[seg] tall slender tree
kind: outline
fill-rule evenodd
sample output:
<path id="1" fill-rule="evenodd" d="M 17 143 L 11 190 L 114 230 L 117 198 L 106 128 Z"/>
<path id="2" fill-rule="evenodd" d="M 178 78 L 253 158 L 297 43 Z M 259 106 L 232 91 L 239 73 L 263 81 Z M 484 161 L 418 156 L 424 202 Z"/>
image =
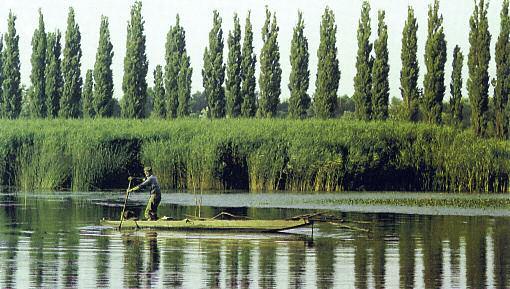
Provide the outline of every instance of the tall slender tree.
<path id="1" fill-rule="evenodd" d="M 164 118 L 166 109 L 164 100 L 165 96 L 164 82 L 163 78 L 163 74 L 161 65 L 157 65 L 154 71 L 154 76 L 153 99 L 153 104 L 152 115 L 157 118 Z"/>
<path id="2" fill-rule="evenodd" d="M 467 81 L 467 86 L 472 110 L 471 121 L 473 129 L 476 135 L 481 136 L 486 136 L 488 119 L 488 96 L 489 80 L 488 69 L 490 58 L 490 45 L 491 35 L 488 30 L 488 25 L 487 14 L 488 4 L 484 0 L 480 0 L 475 6 L 473 13 L 470 19 L 470 31 L 469 36 L 470 48 L 468 58 L 468 63 L 469 77 Z"/>
<path id="3" fill-rule="evenodd" d="M 148 69 L 148 62 L 146 54 L 146 37 L 144 33 L 144 21 L 141 14 L 142 4 L 140 1 L 136 1 L 131 9 L 131 17 L 127 29 L 126 52 L 124 60 L 124 71 L 122 88 L 124 93 L 122 104 L 122 116 L 126 118 L 136 118 L 138 119 L 146 117 L 145 105 L 147 100 L 147 84 L 146 77 Z"/>
<path id="4" fill-rule="evenodd" d="M 82 55 L 81 44 L 81 36 L 78 25 L 75 21 L 75 16 L 74 9 L 70 7 L 67 22 L 67 29 L 65 37 L 65 46 L 63 56 L 62 68 L 64 81 L 63 91 L 60 103 L 60 107 L 59 116 L 66 118 L 76 118 L 80 117 L 82 112 L 81 110 L 82 104 L 81 105 L 82 82 L 80 67 L 81 65 L 80 60 Z"/>
<path id="5" fill-rule="evenodd" d="M 354 78 L 354 92 L 353 96 L 356 106 L 355 108 L 357 117 L 363 120 L 370 120 L 372 116 L 372 98 L 371 94 L 372 80 L 372 71 L 373 59 L 370 55 L 372 50 L 372 45 L 370 42 L 371 29 L 370 22 L 370 4 L 365 0 L 362 5 L 361 16 L 359 21 L 357 33 L 358 47 L 356 62 L 356 74 Z"/>
<path id="6" fill-rule="evenodd" d="M 509 6 L 509 0 L 504 0 L 500 14 L 500 33 L 497 41 L 495 50 L 496 72 L 496 80 L 494 91 L 495 119 L 495 132 L 497 137 L 502 138 L 508 138 L 508 121 L 509 121 L 507 113 L 508 100 L 508 96 L 510 93 L 510 29 Z"/>
<path id="7" fill-rule="evenodd" d="M 400 73 L 400 89 L 404 104 L 404 108 L 405 118 L 410 121 L 416 122 L 418 120 L 419 112 L 419 91 L 418 87 L 419 67 L 417 56 L 417 35 L 418 25 L 416 17 L 415 17 L 413 8 L 409 5 L 408 10 L 407 19 L 402 34 L 401 58 L 402 66 Z"/>
<path id="8" fill-rule="evenodd" d="M 441 124 L 442 103 L 445 91 L 444 76 L 444 72 L 446 60 L 446 41 L 442 26 L 443 20 L 442 15 L 439 15 L 439 1 L 435 0 L 433 6 L 429 4 L 428 19 L 428 31 L 425 49 L 425 63 L 427 71 L 424 77 L 424 92 L 423 99 L 425 120 L 429 123 L 436 124 Z"/>
<path id="9" fill-rule="evenodd" d="M 213 15 L 213 27 L 209 34 L 209 46 L 205 48 L 204 55 L 204 67 L 202 71 L 204 91 L 207 98 L 209 110 L 209 116 L 213 118 L 221 118 L 225 116 L 225 93 L 223 84 L 225 75 L 225 66 L 223 62 L 223 34 L 221 26 L 222 20 L 219 15 L 218 11 L 214 10 Z"/>
<path id="10" fill-rule="evenodd" d="M 279 28 L 276 19 L 276 14 L 273 12 L 273 18 L 271 22 L 271 13 L 266 6 L 266 18 L 265 23 L 262 29 L 262 35 L 263 45 L 260 56 L 260 74 L 259 81 L 260 95 L 259 100 L 258 115 L 262 117 L 272 117 L 276 116 L 280 93 L 281 93 L 281 70 L 279 61 L 280 57 L 278 41 L 277 40 Z"/>
<path id="11" fill-rule="evenodd" d="M 3 76 L 2 87 L 2 93 L 4 105 L 4 116 L 11 119 L 17 118 L 20 115 L 22 98 L 20 84 L 20 70 L 19 47 L 18 45 L 19 41 L 19 36 L 16 31 L 15 22 L 17 17 L 11 12 L 9 12 L 8 21 L 8 30 L 5 36 L 5 48 L 2 53 L 3 63 L 3 68 L 2 72 Z"/>
<path id="12" fill-rule="evenodd" d="M 251 12 L 248 12 L 245 23 L 245 27 L 242 51 L 241 73 L 242 77 L 241 92 L 242 96 L 241 113 L 242 117 L 254 117 L 257 109 L 256 102 L 255 87 L 256 89 L 255 70 L 256 56 L 253 50 L 253 35 L 250 17 Z"/>
<path id="13" fill-rule="evenodd" d="M 30 106 L 29 110 L 31 117 L 40 118 L 46 117 L 47 111 L 46 107 L 45 88 L 45 79 L 46 55 L 46 46 L 47 42 L 43 15 L 40 8 L 39 11 L 39 22 L 38 27 L 34 32 L 32 39 L 32 53 L 31 60 L 32 68 L 30 78 L 32 83 L 29 94 L 30 100 L 29 102 Z"/>
<path id="14" fill-rule="evenodd" d="M 317 52 L 318 60 L 318 64 L 316 82 L 316 87 L 314 99 L 315 111 L 316 115 L 321 118 L 333 118 L 337 107 L 337 93 L 340 77 L 340 71 L 337 57 L 336 36 L 337 29 L 333 12 L 327 7 L 322 17 L 322 21 L 320 31 L 320 41 L 319 48 Z"/>
<path id="15" fill-rule="evenodd" d="M 238 16 L 235 13 L 234 18 L 234 30 L 229 32 L 227 43 L 229 49 L 226 70 L 226 89 L 227 111 L 227 117 L 238 117 L 241 113 L 241 105 L 242 101 L 241 88 L 242 77 L 241 72 L 241 64 L 242 60 L 241 49 L 241 29 Z"/>
<path id="16" fill-rule="evenodd" d="M 107 17 L 102 16 L 101 19 L 99 40 L 94 67 L 94 81 L 93 104 L 94 110 L 97 117 L 111 117 L 113 114 L 113 93 L 114 89 L 113 80 L 113 73 L 111 67 L 114 54 L 113 50 L 113 46 L 110 39 L 109 22 Z"/>
<path id="17" fill-rule="evenodd" d="M 451 95 L 450 102 L 450 113 L 451 119 L 453 124 L 457 126 L 461 124 L 463 116 L 462 115 L 463 106 L 462 105 L 462 74 L 463 62 L 464 58 L 459 46 L 456 45 L 453 52 L 452 73 L 451 77 L 450 90 Z"/>
<path id="18" fill-rule="evenodd" d="M 47 64 L 45 70 L 45 87 L 47 116 L 52 118 L 57 117 L 60 109 L 60 100 L 63 88 L 63 80 L 61 64 L 61 42 L 60 44 L 61 35 L 60 31 L 55 31 L 57 32 L 47 34 L 47 43 L 46 60 Z"/>
<path id="19" fill-rule="evenodd" d="M 6 101 L 3 97 L 3 90 L 2 85 L 4 76 L 3 75 L 4 62 L 3 57 L 3 46 L 4 40 L 3 42 L 4 36 L 0 35 L 0 83 L 0 118 L 6 117 L 6 115 L 5 111 L 7 106 Z"/>
<path id="20" fill-rule="evenodd" d="M 311 101 L 310 97 L 307 92 L 309 85 L 309 74 L 310 74 L 308 66 L 309 62 L 308 41 L 304 33 L 304 29 L 305 27 L 302 12 L 298 11 L 298 20 L 293 32 L 293 36 L 291 44 L 291 51 L 290 56 L 291 70 L 288 87 L 290 91 L 289 106 L 289 116 L 292 118 L 305 118 Z M 321 59 L 319 56 L 319 62 Z"/>
<path id="21" fill-rule="evenodd" d="M 371 92 L 373 101 L 372 102 L 373 119 L 380 120 L 386 120 L 388 116 L 389 88 L 389 62 L 387 42 L 388 37 L 387 26 L 385 23 L 385 11 L 379 11 L 378 16 L 378 38 L 374 43 L 375 58 L 372 69 L 372 90 Z"/>
<path id="22" fill-rule="evenodd" d="M 186 53 L 185 40 L 185 33 L 184 29 L 180 24 L 180 17 L 177 13 L 176 18 L 176 22 L 175 26 L 171 26 L 167 36 L 166 49 L 166 53 L 165 57 L 166 61 L 165 71 L 166 115 L 169 118 L 174 118 L 178 115 L 179 99 L 178 95 L 179 93 L 179 82 L 178 82 L 181 65 L 182 55 Z M 182 85 L 188 85 L 187 83 Z"/>
<path id="23" fill-rule="evenodd" d="M 178 99 L 179 103 L 178 110 L 178 117 L 185 117 L 189 116 L 190 112 L 191 88 L 191 84 L 192 70 L 190 62 L 190 58 L 184 51 L 180 64 L 180 70 L 178 80 Z"/>
<path id="24" fill-rule="evenodd" d="M 96 116 L 95 109 L 93 103 L 93 96 L 94 86 L 93 73 L 91 69 L 89 69 L 86 73 L 85 81 L 82 94 L 83 116 L 85 118 L 92 118 Z"/>

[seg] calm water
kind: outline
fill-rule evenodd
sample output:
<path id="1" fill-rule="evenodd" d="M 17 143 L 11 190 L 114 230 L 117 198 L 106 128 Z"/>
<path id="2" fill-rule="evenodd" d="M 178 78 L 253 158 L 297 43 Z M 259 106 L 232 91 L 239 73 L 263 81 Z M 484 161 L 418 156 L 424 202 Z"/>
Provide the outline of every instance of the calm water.
<path id="1" fill-rule="evenodd" d="M 510 217 L 472 216 L 417 215 L 389 213 L 349 213 L 335 212 L 353 226 L 369 229 L 369 232 L 348 230 L 329 224 L 314 227 L 314 239 L 310 238 L 311 230 L 306 228 L 298 231 L 299 235 L 278 235 L 151 232 L 120 232 L 97 226 L 100 218 L 118 218 L 123 195 L 112 193 L 86 193 L 23 194 L 0 192 L 0 288 L 26 288 L 33 287 L 56 288 L 68 287 L 91 288 L 151 287 L 156 288 L 429 288 L 510 288 Z M 206 206 L 201 213 L 209 217 L 223 210 L 259 218 L 282 218 L 309 212 L 301 209 L 239 207 L 225 208 Z M 194 213 L 194 208 L 180 201 L 193 198 L 185 194 L 168 194 L 163 197 L 160 214 L 179 218 Z M 253 194 L 236 194 L 223 199 L 228 202 L 243 204 L 254 198 Z M 140 194 L 133 197 L 133 205 L 142 204 L 147 195 Z"/>

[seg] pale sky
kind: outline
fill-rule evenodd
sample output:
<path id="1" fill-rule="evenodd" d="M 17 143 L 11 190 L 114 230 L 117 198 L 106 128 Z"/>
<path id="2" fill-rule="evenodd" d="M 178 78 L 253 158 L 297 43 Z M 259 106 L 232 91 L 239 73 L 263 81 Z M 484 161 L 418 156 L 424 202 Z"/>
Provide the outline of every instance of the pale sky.
<path id="1" fill-rule="evenodd" d="M 330 7 L 335 15 L 337 27 L 337 45 L 341 76 L 338 94 L 352 95 L 357 47 L 356 33 L 362 0 L 265 0 L 144 0 L 142 11 L 145 22 L 146 42 L 149 67 L 147 78 L 149 86 L 153 86 L 153 72 L 157 64 L 164 65 L 164 59 L 166 36 L 170 26 L 175 23 L 175 15 L 179 12 L 182 25 L 186 32 L 186 44 L 193 68 L 192 91 L 203 90 L 201 72 L 203 61 L 203 53 L 208 41 L 208 34 L 212 26 L 212 11 L 217 8 L 223 20 L 224 45 L 224 62 L 228 53 L 226 37 L 233 24 L 232 15 L 237 12 L 240 18 L 243 32 L 247 11 L 251 9 L 255 51 L 257 55 L 257 92 L 258 88 L 259 65 L 258 60 L 262 44 L 261 30 L 265 17 L 265 6 L 276 13 L 280 31 L 278 38 L 280 49 L 282 73 L 282 89 L 281 100 L 287 99 L 290 93 L 287 87 L 290 71 L 290 46 L 293 28 L 297 20 L 297 10 L 303 10 L 305 23 L 305 34 L 309 41 L 310 96 L 315 89 L 315 81 L 321 17 L 326 6 Z M 134 1 L 122 0 L 1 0 L 0 5 L 0 33 L 7 31 L 7 17 L 10 9 L 17 15 L 16 27 L 20 38 L 21 72 L 23 84 L 30 86 L 30 71 L 31 39 L 38 20 L 37 9 L 42 8 L 47 32 L 60 29 L 65 36 L 67 16 L 69 7 L 74 7 L 82 38 L 81 46 L 83 53 L 81 71 L 84 78 L 87 69 L 93 69 L 98 42 L 100 18 L 102 14 L 109 17 L 111 37 L 115 53 L 112 66 L 114 78 L 114 96 L 118 98 L 122 97 L 122 84 L 123 64 L 126 47 L 126 28 L 130 13 L 130 8 Z M 401 36 L 409 5 L 413 6 L 419 23 L 418 38 L 418 55 L 420 66 L 420 88 L 425 70 L 423 56 L 427 27 L 427 9 L 432 0 L 371 0 L 372 40 L 376 39 L 377 23 L 377 10 L 385 9 L 389 35 L 388 40 L 390 67 L 390 96 L 400 96 L 399 87 Z M 467 56 L 469 48 L 469 21 L 474 5 L 473 0 L 443 0 L 440 4 L 440 11 L 444 17 L 444 27 L 446 36 L 448 56 L 446 67 L 446 98 L 448 98 L 453 47 L 458 44 L 465 56 L 464 71 L 464 89 L 467 76 Z M 494 47 L 499 33 L 501 0 L 491 0 L 488 15 L 491 35 L 491 51 L 490 78 L 494 77 L 495 66 L 494 55 Z"/>

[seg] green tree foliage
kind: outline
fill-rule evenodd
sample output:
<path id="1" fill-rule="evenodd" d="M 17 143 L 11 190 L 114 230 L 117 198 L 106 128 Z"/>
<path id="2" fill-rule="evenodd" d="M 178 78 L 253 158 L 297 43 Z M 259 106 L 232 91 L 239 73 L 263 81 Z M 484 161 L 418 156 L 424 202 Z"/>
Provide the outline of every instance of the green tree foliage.
<path id="1" fill-rule="evenodd" d="M 456 45 L 453 54 L 452 71 L 450 87 L 451 98 L 450 99 L 450 112 L 452 123 L 457 126 L 462 123 L 463 116 L 462 93 L 462 72 L 464 57 L 458 45 Z"/>
<path id="2" fill-rule="evenodd" d="M 481 136 L 485 136 L 487 132 L 488 114 L 488 94 L 489 82 L 488 67 L 490 59 L 490 44 L 491 36 L 488 30 L 488 25 L 487 14 L 488 4 L 484 0 L 480 0 L 475 6 L 473 14 L 470 19 L 470 31 L 469 35 L 470 49 L 468 56 L 468 63 L 469 77 L 467 81 L 467 85 L 472 111 L 471 121 L 473 129 L 476 135 Z"/>
<path id="3" fill-rule="evenodd" d="M 161 65 L 157 65 L 154 71 L 154 77 L 153 98 L 153 102 L 152 115 L 157 118 L 164 118 L 166 109 L 165 104 L 165 93 L 163 76 L 162 67 Z"/>
<path id="4" fill-rule="evenodd" d="M 372 80 L 372 74 L 373 58 L 369 55 L 371 54 L 372 46 L 369 39 L 371 34 L 370 17 L 369 15 L 370 11 L 370 4 L 365 0 L 362 5 L 361 14 L 357 32 L 358 48 L 356 62 L 356 74 L 354 78 L 354 93 L 353 97 L 356 104 L 356 114 L 359 119 L 366 120 L 370 120 L 372 115 L 372 98 L 371 94 Z"/>
<path id="5" fill-rule="evenodd" d="M 67 29 L 65 37 L 65 46 L 63 56 L 62 68 L 64 81 L 62 97 L 61 96 L 59 116 L 66 118 L 77 118 L 81 116 L 81 99 L 82 81 L 80 69 L 80 61 L 82 54 L 80 40 L 81 42 L 81 36 L 78 25 L 75 21 L 75 16 L 74 9 L 70 7 L 67 22 Z"/>
<path id="6" fill-rule="evenodd" d="M 204 90 L 208 100 L 209 112 L 209 116 L 213 118 L 221 118 L 225 116 L 225 93 L 223 84 L 225 75 L 225 66 L 223 62 L 223 49 L 224 45 L 223 40 L 223 34 L 221 26 L 222 20 L 217 10 L 213 11 L 213 27 L 209 34 L 209 46 L 205 48 L 204 55 L 204 67 L 202 71 Z"/>
<path id="7" fill-rule="evenodd" d="M 337 93 L 340 77 L 339 65 L 337 57 L 336 36 L 337 29 L 333 12 L 327 7 L 322 17 L 322 21 L 320 31 L 320 44 L 317 52 L 318 60 L 318 64 L 316 82 L 316 88 L 314 98 L 314 103 L 316 116 L 323 118 L 330 118 L 334 117 L 337 106 Z"/>
<path id="8" fill-rule="evenodd" d="M 93 103 L 93 95 L 94 87 L 93 72 L 90 68 L 86 73 L 85 82 L 83 88 L 82 98 L 83 112 L 83 117 L 86 118 L 90 118 L 95 117 L 96 113 L 95 114 L 95 109 Z"/>
<path id="9" fill-rule="evenodd" d="M 184 29 L 180 24 L 180 19 L 179 15 L 176 15 L 176 22 L 175 26 L 171 26 L 167 36 L 165 61 L 166 59 L 165 74 L 166 112 L 166 117 L 170 118 L 174 118 L 178 116 L 179 105 L 179 92 L 180 86 L 184 86 L 183 89 L 186 87 L 191 85 L 191 79 L 189 83 L 179 83 L 179 75 L 181 70 L 183 55 L 186 54 L 185 39 L 185 33 Z M 183 71 L 187 73 L 190 68 Z"/>
<path id="10" fill-rule="evenodd" d="M 418 87 L 419 67 L 417 56 L 417 34 L 418 26 L 416 17 L 415 17 L 413 8 L 409 6 L 407 18 L 402 34 L 401 60 L 402 64 L 402 68 L 400 72 L 400 89 L 404 105 L 404 115 L 405 119 L 415 122 L 418 120 L 419 112 L 419 95 L 420 95 Z"/>
<path id="11" fill-rule="evenodd" d="M 257 109 L 256 102 L 255 87 L 256 89 L 255 70 L 256 56 L 253 50 L 253 36 L 252 27 L 250 19 L 250 11 L 246 18 L 242 52 L 241 74 L 242 76 L 241 92 L 242 96 L 241 113 L 242 117 L 254 117 Z"/>
<path id="12" fill-rule="evenodd" d="M 63 80 L 61 64 L 61 45 L 60 41 L 61 37 L 61 33 L 58 31 L 53 33 L 51 32 L 47 34 L 46 68 L 45 69 L 45 85 L 47 116 L 50 117 L 57 117 L 60 109 L 60 99 L 62 94 L 63 84 Z"/>
<path id="13" fill-rule="evenodd" d="M 376 120 L 386 120 L 388 116 L 389 88 L 389 63 L 387 42 L 388 38 L 387 27 L 385 23 L 385 11 L 379 11 L 378 16 L 378 38 L 374 43 L 375 58 L 372 69 L 372 109 L 373 113 L 372 118 Z"/>
<path id="14" fill-rule="evenodd" d="M 124 60 L 124 71 L 122 88 L 124 94 L 122 102 L 122 116 L 126 118 L 136 118 L 138 119 L 146 117 L 145 109 L 145 105 L 147 98 L 147 86 L 146 77 L 148 69 L 148 62 L 145 50 L 146 46 L 146 37 L 144 33 L 144 21 L 141 14 L 142 4 L 140 1 L 136 1 L 132 7 L 131 12 L 131 17 L 127 29 L 126 52 Z"/>
<path id="15" fill-rule="evenodd" d="M 226 71 L 226 87 L 227 113 L 227 117 L 238 117 L 241 113 L 241 105 L 242 101 L 241 88 L 242 77 L 241 72 L 241 64 L 242 60 L 241 49 L 241 29 L 238 16 L 235 13 L 234 18 L 234 30 L 229 32 L 227 43 L 228 45 L 228 55 Z"/>
<path id="16" fill-rule="evenodd" d="M 424 77 L 424 93 L 423 97 L 424 113 L 425 119 L 428 123 L 437 124 L 441 124 L 442 103 L 445 91 L 444 78 L 444 70 L 447 56 L 445 35 L 444 34 L 442 25 L 443 19 L 442 15 L 439 15 L 439 1 L 435 0 L 434 5 L 429 5 L 428 18 L 428 31 L 425 50 L 425 63 L 427 71 Z"/>
<path id="17" fill-rule="evenodd" d="M 179 104 L 177 114 L 180 117 L 186 117 L 190 115 L 191 86 L 192 68 L 191 69 L 190 57 L 184 52 L 181 58 L 179 75 L 178 80 L 178 100 Z"/>
<path id="18" fill-rule="evenodd" d="M 309 85 L 309 74 L 310 74 L 308 66 L 309 62 L 308 41 L 304 33 L 304 29 L 305 27 L 302 12 L 298 11 L 298 20 L 293 32 L 293 36 L 291 44 L 291 51 L 290 56 L 291 70 L 288 87 L 290 91 L 289 106 L 289 117 L 294 118 L 305 118 L 310 105 L 311 99 L 307 92 Z"/>
<path id="19" fill-rule="evenodd" d="M 281 70 L 279 60 L 280 56 L 278 43 L 277 40 L 279 28 L 277 24 L 275 13 L 271 22 L 271 13 L 266 6 L 266 19 L 262 31 L 262 35 L 263 45 L 260 56 L 260 71 L 259 84 L 260 94 L 258 111 L 258 115 L 262 117 L 272 117 L 276 116 L 277 108 L 281 91 Z"/>
<path id="20" fill-rule="evenodd" d="M 22 97 L 20 85 L 20 70 L 19 47 L 18 45 L 19 41 L 19 36 L 16 31 L 15 25 L 16 17 L 12 12 L 9 12 L 8 21 L 8 30 L 5 36 L 5 48 L 2 53 L 3 63 L 2 76 L 2 95 L 4 106 L 4 117 L 12 119 L 18 117 L 21 111 Z"/>
<path id="21" fill-rule="evenodd" d="M 509 0 L 504 0 L 500 15 L 501 19 L 500 32 L 496 45 L 495 51 L 496 71 L 496 76 L 494 92 L 495 118 L 495 132 L 497 137 L 502 138 L 508 138 L 508 117 L 507 113 L 508 97 L 510 93 L 510 29 L 509 6 Z"/>
<path id="22" fill-rule="evenodd" d="M 38 27 L 34 32 L 32 39 L 32 49 L 31 62 L 32 68 L 30 77 L 32 85 L 29 94 L 30 99 L 29 103 L 30 107 L 30 117 L 41 118 L 46 117 L 47 111 L 46 106 L 45 83 L 46 52 L 46 47 L 47 43 L 45 30 L 44 19 L 41 11 L 39 8 L 39 22 Z"/>
<path id="23" fill-rule="evenodd" d="M 97 117 L 111 117 L 113 113 L 113 105 L 112 101 L 114 88 L 113 81 L 113 75 L 111 67 L 114 54 L 113 50 L 113 46 L 110 39 L 109 22 L 107 17 L 102 16 L 101 19 L 99 40 L 94 67 L 94 83 L 93 106 Z"/>

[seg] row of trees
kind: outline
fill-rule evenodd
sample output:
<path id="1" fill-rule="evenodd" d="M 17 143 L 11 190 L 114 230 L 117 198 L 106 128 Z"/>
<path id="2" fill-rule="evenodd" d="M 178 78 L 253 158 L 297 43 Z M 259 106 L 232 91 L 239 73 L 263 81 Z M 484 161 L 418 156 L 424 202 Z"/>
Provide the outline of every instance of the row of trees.
<path id="1" fill-rule="evenodd" d="M 87 70 L 84 85 L 82 81 L 80 67 L 81 53 L 79 25 L 75 22 L 74 10 L 70 7 L 62 59 L 61 35 L 60 31 L 45 33 L 43 14 L 39 10 L 39 24 L 32 38 L 32 68 L 26 102 L 30 117 L 110 117 L 113 112 L 113 83 L 111 66 L 114 53 L 106 16 L 101 18 L 100 34 L 94 70 Z M 253 35 L 249 12 L 246 18 L 243 35 L 238 15 L 234 15 L 234 28 L 227 35 L 228 57 L 225 64 L 223 59 L 224 41 L 221 17 L 217 11 L 213 11 L 213 24 L 203 58 L 204 62 L 202 72 L 204 92 L 207 98 L 209 117 L 275 117 L 281 91 L 281 74 L 278 38 L 279 28 L 275 14 L 266 9 L 266 19 L 262 29 L 263 45 L 259 55 L 260 73 L 258 80 L 258 96 L 256 90 L 255 68 L 257 57 L 253 49 Z M 442 123 L 443 99 L 446 91 L 444 70 L 447 56 L 445 35 L 443 29 L 443 18 L 439 11 L 439 1 L 435 0 L 428 10 L 428 30 L 424 54 L 426 70 L 422 89 L 418 87 L 419 67 L 417 57 L 417 21 L 412 7 L 408 8 L 407 18 L 402 34 L 400 85 L 406 119 L 410 121 L 424 120 L 436 124 Z M 314 95 L 309 97 L 309 61 L 308 41 L 304 33 L 305 26 L 301 11 L 293 33 L 290 56 L 291 72 L 288 85 L 290 91 L 289 115 L 294 118 L 305 118 L 313 108 L 313 114 L 323 119 L 334 117 L 337 106 L 337 95 L 340 73 L 337 56 L 335 15 L 331 9 L 325 8 L 320 27 L 320 43 L 317 53 L 318 63 Z M 366 0 L 362 6 L 357 34 L 358 44 L 353 98 L 355 102 L 357 118 L 365 120 L 385 120 L 388 116 L 389 87 L 388 76 L 389 72 L 387 38 L 388 34 L 384 11 L 378 11 L 377 39 L 371 44 L 370 5 Z M 190 115 L 191 68 L 186 49 L 185 33 L 177 14 L 176 25 L 170 27 L 166 43 L 165 66 L 156 66 L 152 91 L 153 116 L 163 118 L 183 117 Z M 489 88 L 488 65 L 491 57 L 487 15 L 488 3 L 483 0 L 479 0 L 470 19 L 470 47 L 468 58 L 469 75 L 467 85 L 472 111 L 471 122 L 476 135 L 486 136 L 488 120 Z M 141 14 L 142 2 L 135 2 L 128 22 L 121 105 L 122 117 L 141 118 L 146 117 L 148 60 L 145 51 L 144 21 Z M 18 37 L 15 27 L 16 16 L 10 13 L 7 32 L 0 43 L 1 55 L 1 116 L 15 119 L 20 114 L 22 101 L 20 83 Z M 508 10 L 508 0 L 504 0 L 501 12 L 501 29 L 495 52 L 497 74 L 492 83 L 494 87 L 494 129 L 499 138 L 508 136 L 508 96 L 510 89 L 510 24 Z M 462 122 L 462 69 L 464 57 L 459 47 L 455 46 L 453 54 L 449 112 L 454 123 Z"/>

